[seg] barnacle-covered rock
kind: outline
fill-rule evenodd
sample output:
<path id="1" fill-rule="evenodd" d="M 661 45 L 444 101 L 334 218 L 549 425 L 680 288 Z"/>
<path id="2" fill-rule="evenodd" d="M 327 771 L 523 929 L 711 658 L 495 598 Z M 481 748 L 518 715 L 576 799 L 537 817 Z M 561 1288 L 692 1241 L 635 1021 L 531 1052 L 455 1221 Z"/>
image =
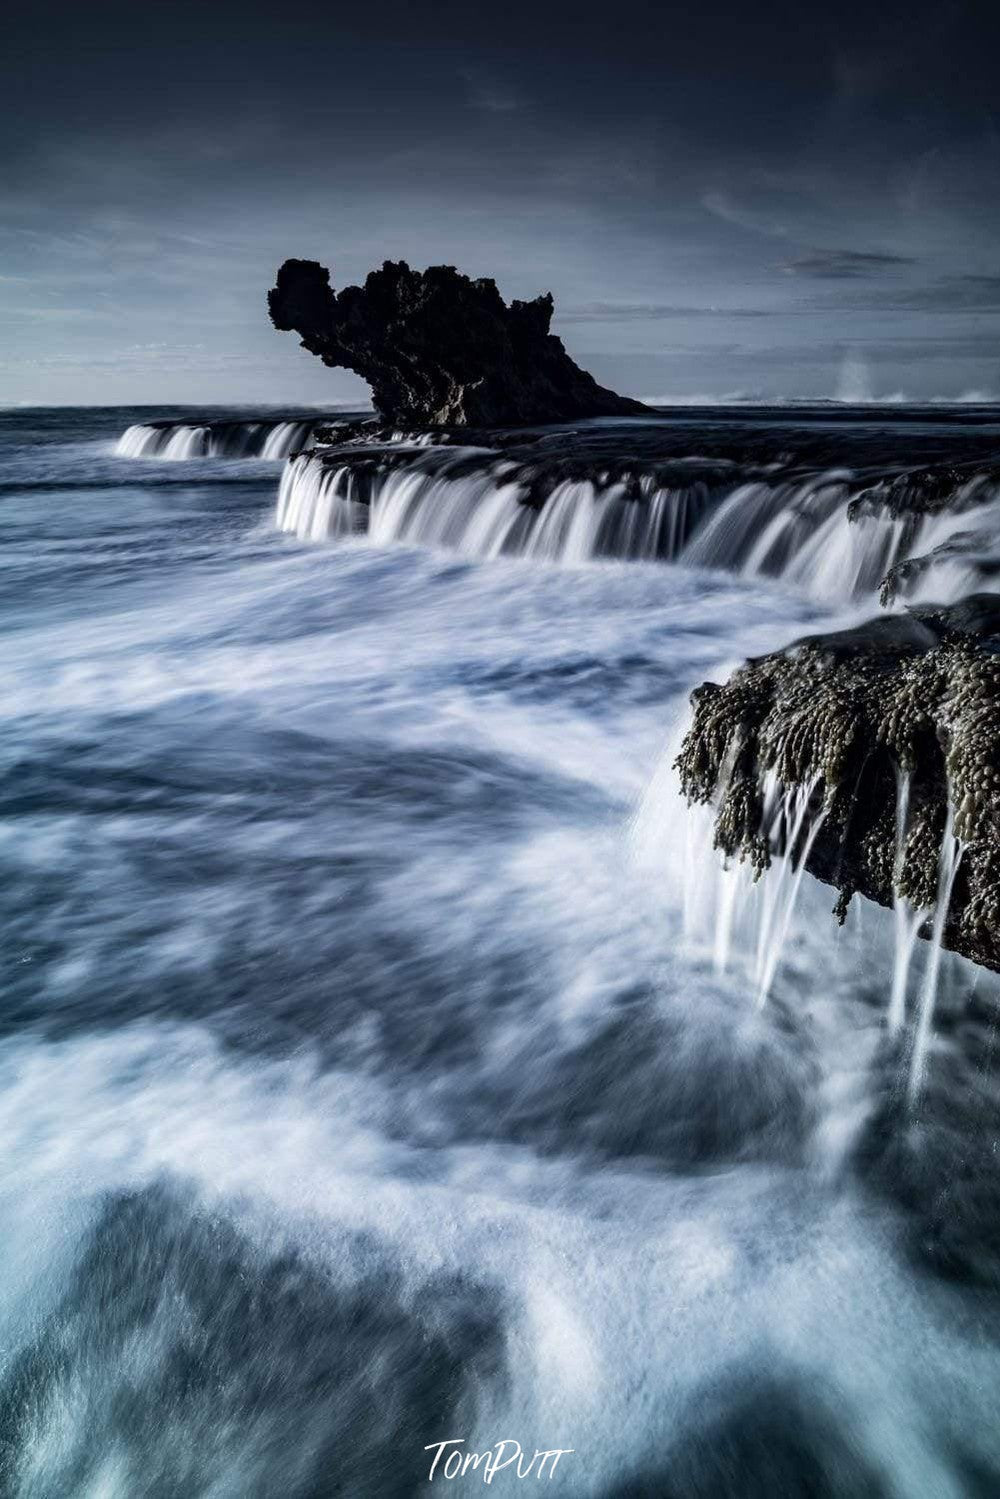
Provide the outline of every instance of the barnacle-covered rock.
<path id="1" fill-rule="evenodd" d="M 694 717 L 677 762 L 687 800 L 716 806 L 715 845 L 727 856 L 746 860 L 761 871 L 775 852 L 763 823 L 763 785 L 771 777 L 783 788 L 811 787 L 814 814 L 826 814 L 807 855 L 807 869 L 839 890 L 841 917 L 854 891 L 889 906 L 895 893 L 928 910 L 936 899 L 939 854 L 950 812 L 954 833 L 964 846 L 944 934 L 944 945 L 1000 972 L 1000 596 L 981 593 L 950 607 L 928 606 L 877 619 L 857 629 L 805 638 L 785 650 L 745 663 L 725 685 L 706 684 L 693 695 Z M 907 786 L 905 833 L 897 849 L 897 798 L 903 777 Z"/>

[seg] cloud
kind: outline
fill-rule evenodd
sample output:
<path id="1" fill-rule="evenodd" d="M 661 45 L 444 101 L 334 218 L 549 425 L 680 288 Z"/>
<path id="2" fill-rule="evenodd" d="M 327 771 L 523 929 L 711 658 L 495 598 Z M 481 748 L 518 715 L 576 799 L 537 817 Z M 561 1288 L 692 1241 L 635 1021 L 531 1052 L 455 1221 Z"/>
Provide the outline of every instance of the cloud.
<path id="1" fill-rule="evenodd" d="M 923 311 L 948 310 L 980 311 L 1000 308 L 1000 275 L 964 273 L 959 275 L 941 278 L 936 282 L 917 290 L 911 297 L 911 306 Z"/>
<path id="2" fill-rule="evenodd" d="M 912 257 L 890 254 L 835 249 L 831 250 L 815 250 L 803 256 L 782 263 L 779 268 L 788 275 L 804 276 L 819 279 L 852 279 L 882 274 L 916 263 Z"/>
<path id="3" fill-rule="evenodd" d="M 738 201 L 732 194 L 719 190 L 712 190 L 703 194 L 701 201 L 704 208 L 714 216 L 750 232 L 776 238 L 785 238 L 791 233 L 782 213 L 767 206 L 759 206 Z"/>
<path id="4" fill-rule="evenodd" d="M 1000 312 L 1000 274 L 961 273 L 939 277 L 933 281 L 908 287 L 888 286 L 860 287 L 854 292 L 816 294 L 801 310 L 823 311 L 838 308 L 842 311 L 909 313 L 929 315 Z"/>
<path id="5" fill-rule="evenodd" d="M 556 310 L 563 321 L 575 323 L 613 321 L 645 321 L 676 318 L 708 317 L 733 318 L 754 318 L 770 316 L 768 312 L 760 309 L 707 306 L 685 306 L 667 303 L 619 303 L 597 301 Z"/>

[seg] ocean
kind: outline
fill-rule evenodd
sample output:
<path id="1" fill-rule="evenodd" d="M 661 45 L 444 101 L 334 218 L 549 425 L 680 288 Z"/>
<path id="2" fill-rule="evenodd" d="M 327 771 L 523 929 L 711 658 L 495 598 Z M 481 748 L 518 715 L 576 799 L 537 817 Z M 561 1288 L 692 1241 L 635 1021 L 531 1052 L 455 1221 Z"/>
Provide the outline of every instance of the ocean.
<path id="1" fill-rule="evenodd" d="M 856 900 L 842 930 L 830 915 L 835 893 L 807 877 L 781 889 L 720 871 L 704 816 L 681 805 L 672 766 L 693 686 L 802 634 L 877 613 L 879 582 L 893 563 L 940 550 L 910 596 L 981 586 L 989 545 L 962 551 L 969 504 L 990 522 L 1000 417 L 993 409 L 815 409 L 704 411 L 553 433 L 547 449 L 392 445 L 386 458 L 293 456 L 322 413 L 61 408 L 0 412 L 2 1006 L 0 1010 L 0 1492 L 12 1499 L 379 1499 L 431 1492 L 434 1485 L 665 1499 L 976 1499 L 1000 1493 L 1000 1270 L 995 979 L 946 954 L 919 1105 L 907 1107 L 885 1027 L 896 952 L 893 916 Z M 955 502 L 914 521 L 871 504 L 909 464 L 952 464 Z"/>

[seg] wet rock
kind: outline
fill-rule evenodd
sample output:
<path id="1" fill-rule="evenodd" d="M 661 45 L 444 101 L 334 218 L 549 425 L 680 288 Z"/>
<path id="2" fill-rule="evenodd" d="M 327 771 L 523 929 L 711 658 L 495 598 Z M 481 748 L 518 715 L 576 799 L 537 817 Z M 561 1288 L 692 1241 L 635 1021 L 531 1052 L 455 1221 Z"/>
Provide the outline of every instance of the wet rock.
<path id="1" fill-rule="evenodd" d="M 765 782 L 772 777 L 780 791 L 809 787 L 812 816 L 824 819 L 805 861 L 810 872 L 839 889 L 841 918 L 854 891 L 888 907 L 895 894 L 930 912 L 937 898 L 939 854 L 950 822 L 963 848 L 943 936 L 945 946 L 1000 972 L 1000 596 L 981 593 L 951 607 L 929 606 L 874 620 L 859 629 L 803 639 L 782 651 L 748 662 L 723 686 L 707 683 L 693 695 L 694 717 L 677 762 L 688 801 L 716 805 L 715 845 L 728 857 L 748 860 L 760 873 L 776 853 L 802 853 L 800 849 L 776 848 L 765 814 Z M 897 795 L 903 776 L 908 784 L 906 829 L 897 849 Z"/>
<path id="2" fill-rule="evenodd" d="M 848 510 L 849 519 L 856 520 L 863 516 L 876 514 L 896 519 L 971 508 L 991 497 L 998 475 L 983 469 L 981 462 L 968 463 L 947 463 L 883 478 L 865 488 L 852 500 Z"/>
<path id="3" fill-rule="evenodd" d="M 369 383 L 376 412 L 386 421 L 411 425 L 480 426 L 559 422 L 603 415 L 637 414 L 647 410 L 641 403 L 602 388 L 570 359 L 560 340 L 549 331 L 554 304 L 550 293 L 529 301 L 504 302 L 492 278 L 470 279 L 449 266 L 433 266 L 420 273 L 403 262 L 389 262 L 369 274 L 364 284 L 333 292 L 328 271 L 316 262 L 291 259 L 283 263 L 267 302 L 274 327 L 299 333 L 303 346 L 332 367 L 349 367 Z"/>

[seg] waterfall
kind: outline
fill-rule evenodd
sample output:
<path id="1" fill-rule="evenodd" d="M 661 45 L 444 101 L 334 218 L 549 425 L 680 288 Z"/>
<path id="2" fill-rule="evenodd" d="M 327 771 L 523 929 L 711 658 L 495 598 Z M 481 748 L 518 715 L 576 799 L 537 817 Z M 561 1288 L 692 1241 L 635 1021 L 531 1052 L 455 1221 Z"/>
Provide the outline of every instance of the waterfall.
<path id="1" fill-rule="evenodd" d="M 953 504 L 948 508 L 923 519 L 901 556 L 908 559 L 896 581 L 895 596 L 908 602 L 954 602 L 972 592 L 996 586 L 994 581 L 1000 574 L 1000 496 L 995 485 L 980 474 L 956 489 Z"/>
<path id="2" fill-rule="evenodd" d="M 118 457 L 178 461 L 205 458 L 257 458 L 278 462 L 309 443 L 319 422 L 315 419 L 297 418 L 289 420 L 268 420 L 139 424 L 131 426 L 121 435 L 115 450 Z"/>
<path id="3" fill-rule="evenodd" d="M 481 557 L 514 555 L 569 564 L 610 557 L 634 560 L 675 560 L 709 503 L 706 485 L 675 488 L 640 486 L 640 498 L 626 497 L 624 484 L 570 479 L 557 480 L 540 506 L 524 502 L 525 482 L 517 464 L 475 449 L 427 447 L 423 462 L 395 463 L 379 471 L 304 453 L 287 464 L 279 489 L 275 526 L 311 542 L 363 531 L 377 544 L 410 543 Z M 339 512 L 346 502 L 351 512 L 346 518 Z M 367 503 L 357 503 L 364 489 Z"/>
<path id="4" fill-rule="evenodd" d="M 739 485 L 699 530 L 682 556 L 686 564 L 721 568 L 742 574 L 779 577 L 821 599 L 837 600 L 874 591 L 890 567 L 900 558 L 914 528 L 911 520 L 866 513 L 851 521 L 847 508 L 857 485 L 850 471 L 826 471 L 794 483 L 753 482 Z"/>
<path id="5" fill-rule="evenodd" d="M 711 484 L 695 476 L 688 482 L 667 483 L 655 471 L 623 477 L 597 468 L 587 477 L 566 477 L 555 463 L 549 475 L 541 463 L 513 459 L 495 450 L 434 444 L 399 444 L 337 452 L 308 451 L 290 459 L 281 479 L 275 525 L 311 543 L 365 533 L 373 543 L 418 545 L 486 558 L 509 555 L 569 564 L 605 559 L 670 562 L 779 579 L 819 600 L 834 602 L 874 595 L 888 571 L 903 560 L 962 535 L 968 523 L 962 511 L 897 515 L 872 503 L 850 518 L 850 501 L 870 492 L 871 484 L 848 470 L 826 469 L 791 480 L 774 477 L 746 481 L 737 472 Z M 266 457 L 283 441 L 294 448 L 302 441 L 286 425 L 268 439 Z M 963 487 L 958 487 L 955 505 L 964 504 Z M 995 520 L 1000 539 L 1000 506 Z M 964 563 L 955 574 L 966 577 Z"/>
<path id="6" fill-rule="evenodd" d="M 204 456 L 206 428 L 182 424 L 170 425 L 135 425 L 128 428 L 119 440 L 116 450 L 118 456 L 130 458 L 159 458 L 176 460 Z"/>
<path id="7" fill-rule="evenodd" d="M 954 883 L 962 858 L 962 844 L 954 837 L 952 808 L 949 800 L 949 808 L 938 859 L 938 886 L 926 962 L 920 994 L 918 1020 L 913 1042 L 907 1091 L 908 1100 L 912 1107 L 919 1096 L 923 1082 L 937 996 L 943 945 L 942 940 L 947 920 Z"/>
<path id="8" fill-rule="evenodd" d="M 277 529 L 294 532 L 301 540 L 314 541 L 348 536 L 367 529 L 368 509 L 352 500 L 353 475 L 348 467 L 328 468 L 307 457 L 301 457 L 286 466 L 280 482 L 276 523 Z M 308 475 L 308 482 L 303 481 L 303 464 Z"/>
<path id="9" fill-rule="evenodd" d="M 893 872 L 894 957 L 893 976 L 888 1015 L 888 1028 L 892 1036 L 898 1036 L 905 1022 L 908 978 L 914 950 L 920 930 L 930 913 L 920 908 L 913 907 L 909 901 L 898 893 L 905 857 L 905 843 L 908 825 L 910 785 L 911 779 L 909 772 L 897 770 L 897 790 L 895 848 Z"/>
<path id="10" fill-rule="evenodd" d="M 751 985 L 757 1010 L 766 1004 L 783 961 L 800 946 L 802 932 L 796 916 L 810 850 L 825 821 L 825 809 L 813 805 L 820 778 L 800 787 L 782 787 L 771 773 L 764 780 L 762 830 L 766 832 L 773 850 L 770 867 L 757 879 L 749 863 L 721 858 L 714 841 L 715 810 L 711 807 L 686 804 L 680 792 L 674 763 L 684 737 L 685 721 L 677 725 L 657 773 L 631 825 L 631 848 L 646 877 L 663 886 L 680 911 L 682 947 L 722 976 L 737 969 Z M 720 795 L 739 748 L 735 736 L 720 776 Z"/>
<path id="11" fill-rule="evenodd" d="M 419 545 L 477 557 L 515 556 L 570 565 L 605 559 L 668 562 L 778 580 L 826 604 L 882 595 L 884 601 L 951 601 L 1000 577 L 1000 494 L 995 469 L 978 470 L 967 461 L 948 468 L 937 453 L 927 467 L 879 466 L 868 449 L 846 454 L 853 467 L 820 462 L 838 451 L 828 438 L 809 449 L 737 456 L 699 455 L 645 428 L 638 448 L 599 427 L 588 429 L 576 446 L 561 429 L 478 447 L 454 444 L 451 432 L 368 431 L 354 423 L 322 438 L 342 447 L 310 448 L 330 418 L 293 414 L 244 420 L 160 421 L 128 427 L 115 448 L 121 458 L 174 461 L 217 459 L 285 460 L 276 513 L 276 527 L 311 543 L 364 535 L 378 545 Z"/>
<path id="12" fill-rule="evenodd" d="M 369 535 L 375 544 L 410 543 L 484 557 L 495 557 L 511 548 L 511 540 L 530 524 L 531 514 L 518 503 L 519 486 L 503 482 L 502 472 L 489 471 L 460 478 L 447 477 L 451 463 L 442 474 L 417 468 L 400 467 L 374 477 L 368 524 Z"/>
<path id="13" fill-rule="evenodd" d="M 796 917 L 809 855 L 825 821 L 825 810 L 813 807 L 820 777 L 800 786 L 782 787 L 771 772 L 764 779 L 762 828 L 773 851 L 769 868 L 756 880 L 748 863 L 722 859 L 714 845 L 715 809 L 707 806 L 687 806 L 680 793 L 674 764 L 686 724 L 679 724 L 632 825 L 632 852 L 647 879 L 662 883 L 680 910 L 682 947 L 723 975 L 735 969 L 752 985 L 757 1010 L 767 1002 L 782 964 L 823 938 L 827 918 L 814 939 L 810 922 Z M 944 932 L 954 885 L 963 853 L 949 812 L 939 854 L 937 895 L 933 910 L 919 910 L 897 897 L 892 920 L 892 947 L 885 912 L 866 908 L 875 921 L 860 947 L 857 935 L 848 939 L 845 957 L 850 964 L 892 964 L 892 983 L 887 1024 L 890 1035 L 898 1036 L 905 1026 L 908 978 L 920 931 L 930 922 L 916 1015 L 910 1041 L 907 1097 L 912 1107 L 922 1088 L 941 977 Z M 909 810 L 909 777 L 898 777 L 894 884 L 901 872 Z M 725 765 L 720 776 L 720 793 L 728 775 Z M 827 947 L 824 962 L 835 956 Z"/>
<path id="14" fill-rule="evenodd" d="M 765 822 L 769 843 L 783 851 L 763 885 L 755 965 L 758 1008 L 766 1002 L 787 942 L 808 856 L 825 819 L 825 808 L 810 819 L 810 805 L 820 779 L 818 774 L 806 785 L 781 789 L 772 781 L 765 799 Z M 768 823 L 767 812 L 769 803 L 773 810 Z"/>
<path id="15" fill-rule="evenodd" d="M 289 454 L 307 444 L 311 437 L 314 424 L 306 421 L 280 422 L 267 433 L 260 455 L 265 460 L 282 460 L 288 458 Z"/>
<path id="16" fill-rule="evenodd" d="M 190 427 L 180 426 L 168 433 L 167 440 L 159 449 L 156 456 L 168 460 L 180 461 L 203 457 L 209 455 L 209 433 L 207 427 L 201 426 Z"/>

